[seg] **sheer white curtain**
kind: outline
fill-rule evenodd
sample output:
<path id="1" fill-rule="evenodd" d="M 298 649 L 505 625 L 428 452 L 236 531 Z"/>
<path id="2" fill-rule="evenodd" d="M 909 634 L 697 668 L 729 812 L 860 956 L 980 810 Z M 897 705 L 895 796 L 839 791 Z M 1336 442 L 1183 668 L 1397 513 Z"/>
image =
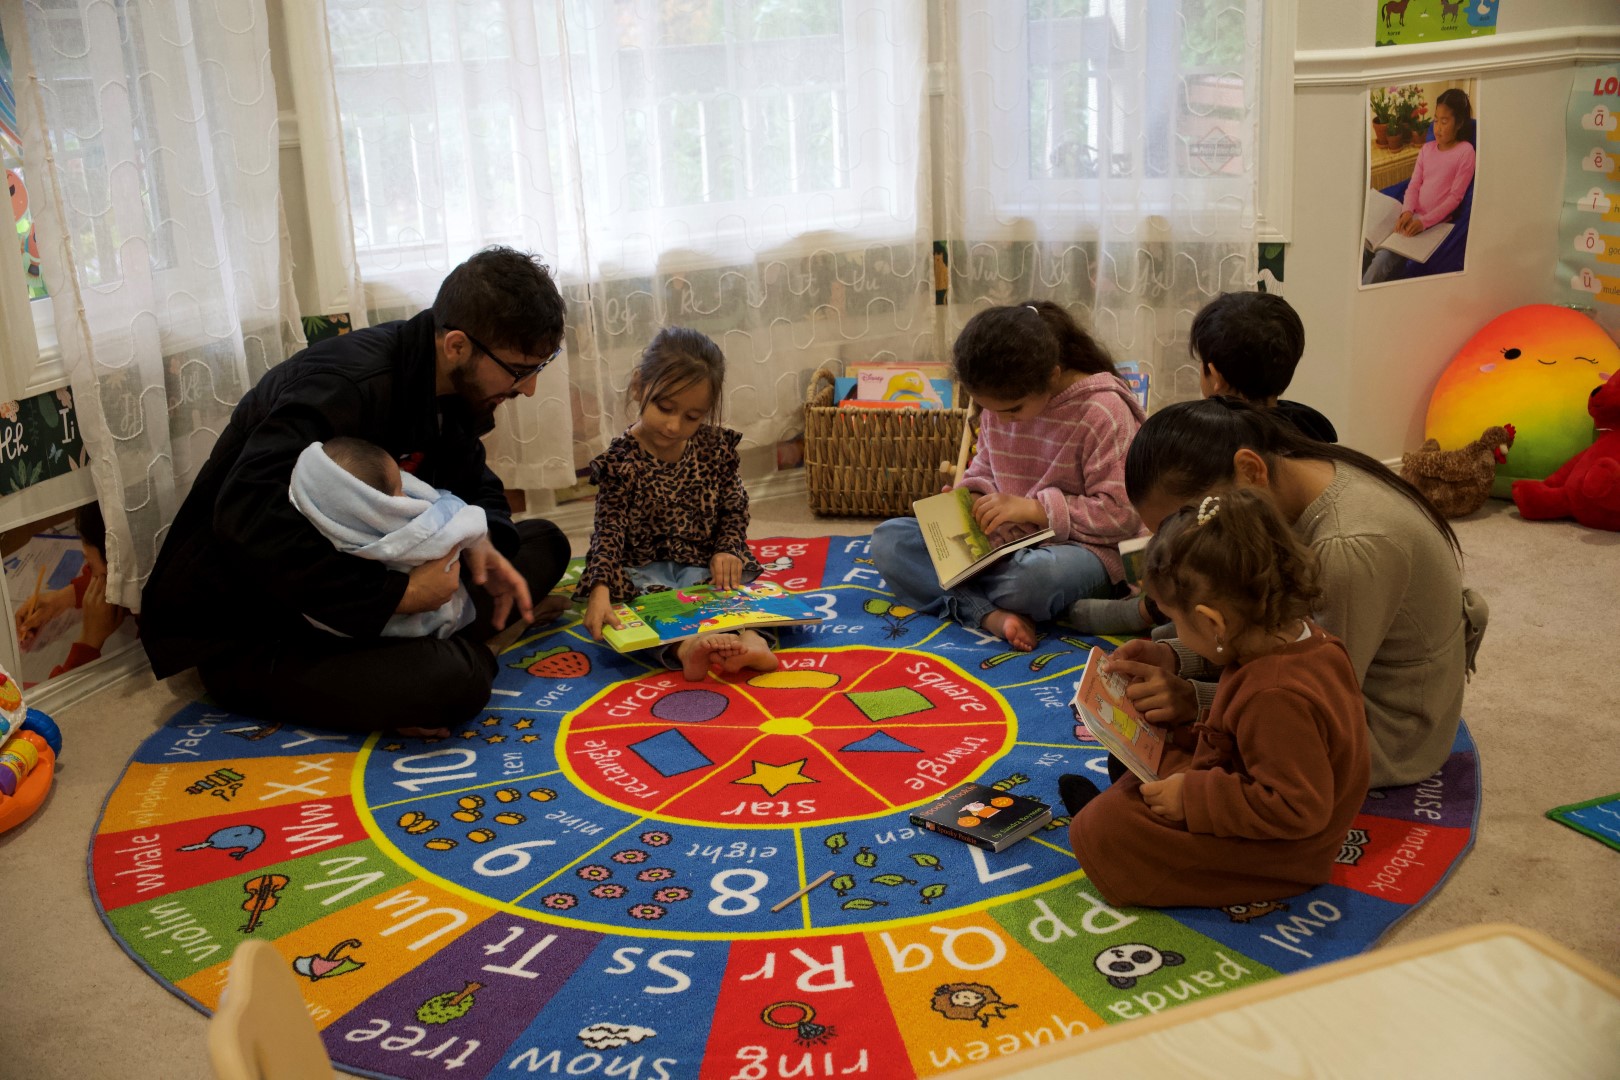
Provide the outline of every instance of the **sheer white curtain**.
<path id="1" fill-rule="evenodd" d="M 949 223 L 952 324 L 957 327 L 981 307 L 1035 296 L 1062 303 L 1120 360 L 1133 361 L 1149 374 L 1154 406 L 1199 393 L 1184 341 L 1193 313 L 1217 292 L 1252 288 L 1255 279 L 1261 0 L 956 0 L 948 25 L 945 190 Z"/>
<path id="2" fill-rule="evenodd" d="M 277 114 L 262 0 L 28 0 L 19 10 L 7 7 L 6 39 L 11 45 L 42 267 L 107 530 L 110 599 L 132 609 L 174 514 L 240 396 L 297 344 L 298 322 L 279 195 Z"/>
<path id="3" fill-rule="evenodd" d="M 621 399 L 638 352 L 663 324 L 689 325 L 714 337 L 728 357 L 726 420 L 755 444 L 770 444 L 797 427 L 806 376 L 825 358 L 918 357 L 932 352 L 930 217 L 925 171 L 925 19 L 919 0 L 397 0 L 326 0 L 327 26 L 359 267 L 372 320 L 405 316 L 427 306 L 444 274 L 478 247 L 497 242 L 540 252 L 553 266 L 568 299 L 566 354 L 540 379 L 536 396 L 504 406 L 490 443 L 491 463 L 510 488 L 564 487 L 625 423 Z"/>

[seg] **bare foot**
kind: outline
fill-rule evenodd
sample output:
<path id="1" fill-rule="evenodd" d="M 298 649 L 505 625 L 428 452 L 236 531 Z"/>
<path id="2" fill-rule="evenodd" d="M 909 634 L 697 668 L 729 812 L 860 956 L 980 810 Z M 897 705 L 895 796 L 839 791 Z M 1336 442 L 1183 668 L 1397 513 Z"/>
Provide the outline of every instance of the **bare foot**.
<path id="1" fill-rule="evenodd" d="M 751 629 L 744 629 L 737 634 L 742 648 L 722 661 L 722 669 L 728 673 L 735 673 L 745 668 L 763 672 L 776 671 L 781 663 L 771 650 L 769 642 L 759 633 Z"/>
<path id="2" fill-rule="evenodd" d="M 402 727 L 396 729 L 398 735 L 406 738 L 437 739 L 449 738 L 450 732 L 448 728 Z"/>
<path id="3" fill-rule="evenodd" d="M 688 681 L 702 681 L 708 674 L 711 666 L 724 664 L 728 658 L 743 651 L 744 646 L 738 635 L 731 633 L 709 633 L 685 640 L 677 647 L 677 656 L 681 660 L 683 673 Z"/>
<path id="4" fill-rule="evenodd" d="M 1028 619 L 1018 614 L 1000 609 L 995 609 L 983 618 L 981 626 L 985 630 L 1004 639 L 1016 650 L 1026 652 L 1032 650 L 1037 640 L 1035 629 Z"/>

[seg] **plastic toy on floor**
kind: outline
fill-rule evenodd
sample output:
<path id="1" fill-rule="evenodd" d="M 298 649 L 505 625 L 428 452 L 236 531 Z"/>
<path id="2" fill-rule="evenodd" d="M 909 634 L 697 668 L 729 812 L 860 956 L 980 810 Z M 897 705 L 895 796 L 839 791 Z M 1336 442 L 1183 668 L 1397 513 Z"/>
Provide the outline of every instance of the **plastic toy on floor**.
<path id="1" fill-rule="evenodd" d="M 1420 449 L 1403 455 L 1400 474 L 1422 492 L 1446 517 L 1463 517 L 1480 509 L 1490 495 L 1498 465 L 1505 463 L 1515 437 L 1513 424 L 1488 427 L 1481 436 L 1468 445 L 1453 449 L 1443 449 L 1435 439 L 1428 439 Z"/>
<path id="2" fill-rule="evenodd" d="M 25 708 L 18 683 L 0 669 L 0 834 L 26 821 L 41 805 L 54 779 L 56 757 L 61 747 L 60 732 L 53 720 L 41 711 Z"/>
<path id="3" fill-rule="evenodd" d="M 1590 393 L 1587 408 L 1596 425 L 1597 437 L 1590 447 L 1572 457 L 1544 481 L 1517 480 L 1512 486 L 1512 497 L 1525 520 L 1546 520 L 1572 518 L 1586 527 L 1620 532 L 1620 377 L 1612 376 Z"/>

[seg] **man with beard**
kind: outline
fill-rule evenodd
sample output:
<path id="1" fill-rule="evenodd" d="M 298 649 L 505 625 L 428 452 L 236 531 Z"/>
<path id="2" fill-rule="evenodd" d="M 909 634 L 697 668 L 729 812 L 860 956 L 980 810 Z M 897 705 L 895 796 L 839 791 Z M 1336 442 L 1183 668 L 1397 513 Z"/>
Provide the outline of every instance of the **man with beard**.
<path id="1" fill-rule="evenodd" d="M 319 342 L 272 369 L 242 398 L 174 520 L 143 592 L 142 638 L 156 676 L 164 678 L 194 666 L 219 705 L 268 721 L 359 731 L 397 729 L 406 734 L 434 735 L 471 718 L 486 705 L 498 665 L 488 640 L 515 617 L 529 623 L 535 604 L 561 578 L 571 552 L 566 537 L 546 520 L 513 523 L 501 482 L 486 465 L 481 436 L 492 429 L 497 405 L 520 394 L 533 395 L 538 374 L 561 350 L 564 328 L 564 303 L 547 269 L 532 256 L 507 248 L 490 248 L 474 255 L 446 277 L 429 312 Z M 455 555 L 400 572 L 336 549 L 288 499 L 293 464 L 309 443 L 353 436 L 382 446 L 407 472 L 486 511 L 488 535 Z M 432 611 L 448 600 L 464 577 L 478 614 L 473 624 L 445 639 L 380 636 L 391 615 Z"/>

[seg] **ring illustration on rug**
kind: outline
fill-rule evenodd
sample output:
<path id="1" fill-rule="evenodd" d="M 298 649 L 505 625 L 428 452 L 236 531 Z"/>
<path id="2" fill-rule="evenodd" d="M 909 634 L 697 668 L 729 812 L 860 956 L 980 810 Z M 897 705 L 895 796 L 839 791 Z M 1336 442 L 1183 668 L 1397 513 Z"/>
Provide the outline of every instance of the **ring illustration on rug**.
<path id="1" fill-rule="evenodd" d="M 1333 882 L 1291 899 L 1214 909 L 1116 909 L 1102 900 L 1068 850 L 1065 818 L 995 854 L 912 827 L 909 812 L 968 780 L 1056 805 L 1056 776 L 1082 770 L 1106 783 L 1106 756 L 1067 705 L 1090 646 L 1115 642 L 1053 631 L 1031 653 L 894 603 L 866 556 L 865 537 L 754 541 L 766 578 L 803 594 L 826 621 L 782 635 L 780 671 L 713 677 L 699 684 L 593 643 L 573 615 L 508 649 L 488 707 L 444 741 L 353 735 L 260 723 L 197 702 L 145 741 L 106 800 L 91 851 L 92 890 L 109 930 L 156 979 L 203 1010 L 217 1006 L 232 949 L 249 934 L 271 939 L 297 975 L 335 1065 L 382 1076 L 626 1075 L 652 1077 L 925 1076 L 1099 1028 L 1364 950 L 1435 890 L 1471 844 L 1478 805 L 1478 764 L 1465 726 L 1444 769 L 1417 786 L 1374 792 L 1344 842 Z"/>

